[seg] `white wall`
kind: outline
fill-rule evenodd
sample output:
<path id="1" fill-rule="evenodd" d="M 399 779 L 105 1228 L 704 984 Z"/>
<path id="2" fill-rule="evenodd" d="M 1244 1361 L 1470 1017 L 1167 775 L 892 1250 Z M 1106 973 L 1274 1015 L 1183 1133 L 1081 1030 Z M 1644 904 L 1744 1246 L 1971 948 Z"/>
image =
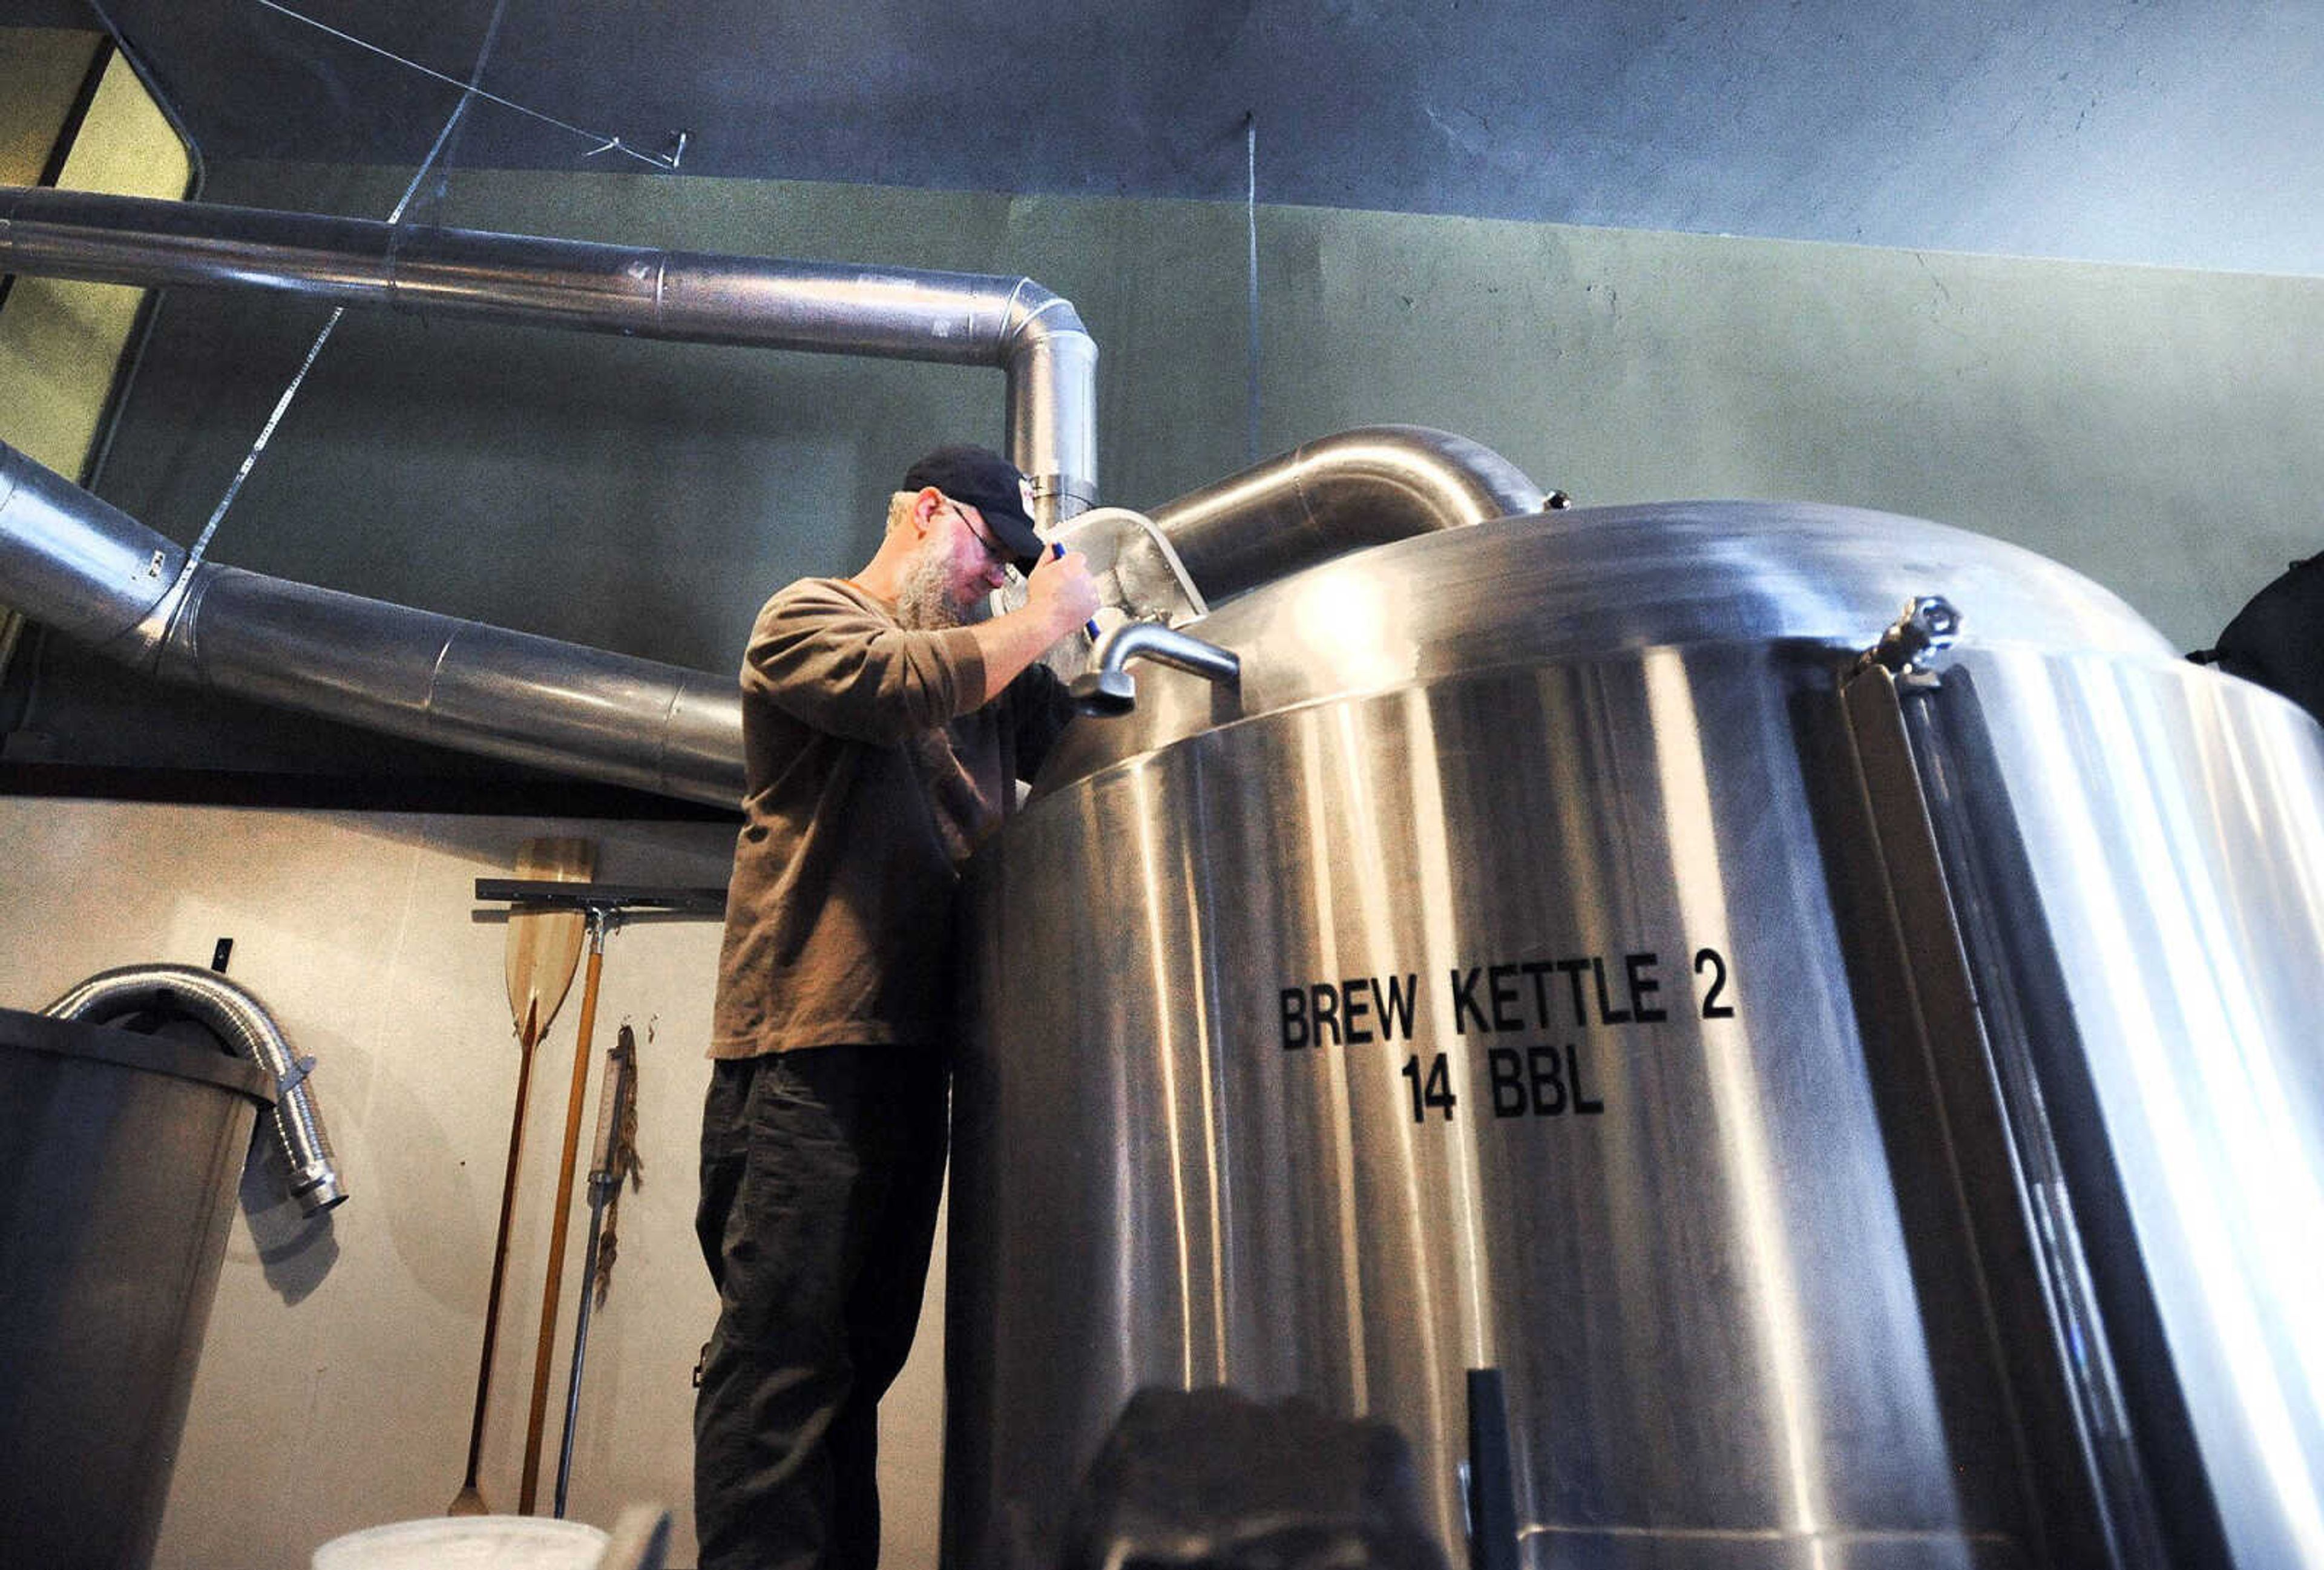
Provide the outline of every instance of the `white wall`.
<path id="1" fill-rule="evenodd" d="M 504 924 L 480 915 L 473 880 L 510 874 L 521 842 L 544 833 L 594 837 L 600 881 L 711 885 L 725 882 L 732 832 L 725 827 L 217 808 L 5 798 L 0 819 L 0 1005 L 35 1009 L 89 973 L 128 963 L 207 963 L 218 937 L 235 938 L 230 977 L 254 990 L 317 1067 L 313 1083 L 351 1197 L 325 1221 L 311 1221 L 252 1178 L 234 1224 L 154 1565 L 294 1570 L 327 1538 L 374 1524 L 441 1513 L 461 1482 L 518 1056 L 503 986 Z M 715 1307 L 690 1228 L 717 924 L 650 919 L 623 926 L 607 943 L 579 1162 L 586 1172 L 601 1056 L 625 1019 L 640 1034 L 641 1188 L 622 1198 L 612 1295 L 593 1319 L 569 1514 L 608 1526 L 625 1503 L 651 1499 L 678 1510 L 675 1564 L 690 1564 L 691 1371 Z M 513 1510 L 581 991 L 579 974 L 535 1058 L 482 1485 L 495 1510 Z M 930 1311 L 911 1365 L 885 1408 L 886 1556 L 898 1570 L 934 1565 L 941 1391 L 940 1323 Z M 540 1492 L 548 1510 L 587 1214 L 577 1178 Z"/>

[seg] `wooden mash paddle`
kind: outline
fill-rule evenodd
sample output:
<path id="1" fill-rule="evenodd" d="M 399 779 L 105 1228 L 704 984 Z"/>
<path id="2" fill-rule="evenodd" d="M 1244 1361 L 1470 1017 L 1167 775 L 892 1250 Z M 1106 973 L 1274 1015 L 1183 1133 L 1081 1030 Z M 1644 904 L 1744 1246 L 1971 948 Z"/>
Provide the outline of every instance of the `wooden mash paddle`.
<path id="1" fill-rule="evenodd" d="M 478 1486 L 481 1447 L 508 1249 L 513 1201 L 533 1051 L 568 991 L 584 939 L 585 918 L 580 910 L 517 910 L 509 913 L 505 952 L 506 990 L 521 1047 L 520 1072 L 507 1157 L 465 1480 L 447 1513 L 456 1516 L 491 1513 Z M 520 878 L 587 882 L 594 873 L 594 842 L 575 838 L 535 838 L 523 844 L 515 864 Z"/>

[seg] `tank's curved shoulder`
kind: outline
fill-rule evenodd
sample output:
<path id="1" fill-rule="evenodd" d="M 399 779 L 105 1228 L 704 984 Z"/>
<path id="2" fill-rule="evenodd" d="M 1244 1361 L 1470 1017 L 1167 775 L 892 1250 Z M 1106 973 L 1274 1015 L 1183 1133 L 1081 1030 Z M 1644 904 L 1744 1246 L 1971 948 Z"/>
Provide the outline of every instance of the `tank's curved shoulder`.
<path id="1" fill-rule="evenodd" d="M 1178 672 L 1140 666 L 1134 714 L 1076 725 L 1042 777 L 1043 790 L 1219 725 L 1350 693 L 1378 691 L 1504 665 L 1566 662 L 1643 648 L 1799 641 L 1846 649 L 1868 646 L 1912 596 L 1941 594 L 1962 614 L 1967 644 L 2167 660 L 2172 646 L 2119 597 L 2079 573 L 2023 548 L 1944 523 L 1865 509 L 1806 503 L 1694 501 L 1614 506 L 1514 517 L 1398 541 L 1331 560 L 1244 594 L 1186 629 L 1240 657 L 1240 684 L 1227 690 Z"/>

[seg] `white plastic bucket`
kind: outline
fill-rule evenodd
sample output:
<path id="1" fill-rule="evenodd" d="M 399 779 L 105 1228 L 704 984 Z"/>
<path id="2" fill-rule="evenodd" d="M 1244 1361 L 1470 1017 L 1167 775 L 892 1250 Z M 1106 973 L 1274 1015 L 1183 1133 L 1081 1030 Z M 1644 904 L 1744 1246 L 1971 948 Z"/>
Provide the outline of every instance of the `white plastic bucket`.
<path id="1" fill-rule="evenodd" d="M 474 1516 L 418 1519 L 371 1528 L 336 1538 L 318 1547 L 311 1558 L 312 1570 L 595 1570 L 608 1540 L 606 1532 L 586 1524 L 526 1516 Z"/>

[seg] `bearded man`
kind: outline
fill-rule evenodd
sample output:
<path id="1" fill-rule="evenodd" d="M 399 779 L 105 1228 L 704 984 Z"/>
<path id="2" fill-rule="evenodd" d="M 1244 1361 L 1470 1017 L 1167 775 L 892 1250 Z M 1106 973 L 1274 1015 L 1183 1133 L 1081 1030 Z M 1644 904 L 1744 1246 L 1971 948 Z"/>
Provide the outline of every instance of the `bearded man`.
<path id="1" fill-rule="evenodd" d="M 742 668 L 747 784 L 719 964 L 696 1230 L 721 1303 L 704 1359 L 696 1416 L 696 1510 L 702 1570 L 871 1570 L 879 1554 L 875 1405 L 905 1362 L 919 1312 L 945 1160 L 953 898 L 964 860 L 1015 806 L 1015 780 L 1029 778 L 1073 709 L 1038 656 L 1093 614 L 1097 593 L 1079 555 L 1048 558 L 1029 518 L 1029 485 L 1008 460 L 978 447 L 944 447 L 908 470 L 873 559 L 849 579 L 801 579 L 775 593 L 759 614 Z M 1014 568 L 1028 575 L 1023 607 L 982 620 L 967 614 Z"/>

